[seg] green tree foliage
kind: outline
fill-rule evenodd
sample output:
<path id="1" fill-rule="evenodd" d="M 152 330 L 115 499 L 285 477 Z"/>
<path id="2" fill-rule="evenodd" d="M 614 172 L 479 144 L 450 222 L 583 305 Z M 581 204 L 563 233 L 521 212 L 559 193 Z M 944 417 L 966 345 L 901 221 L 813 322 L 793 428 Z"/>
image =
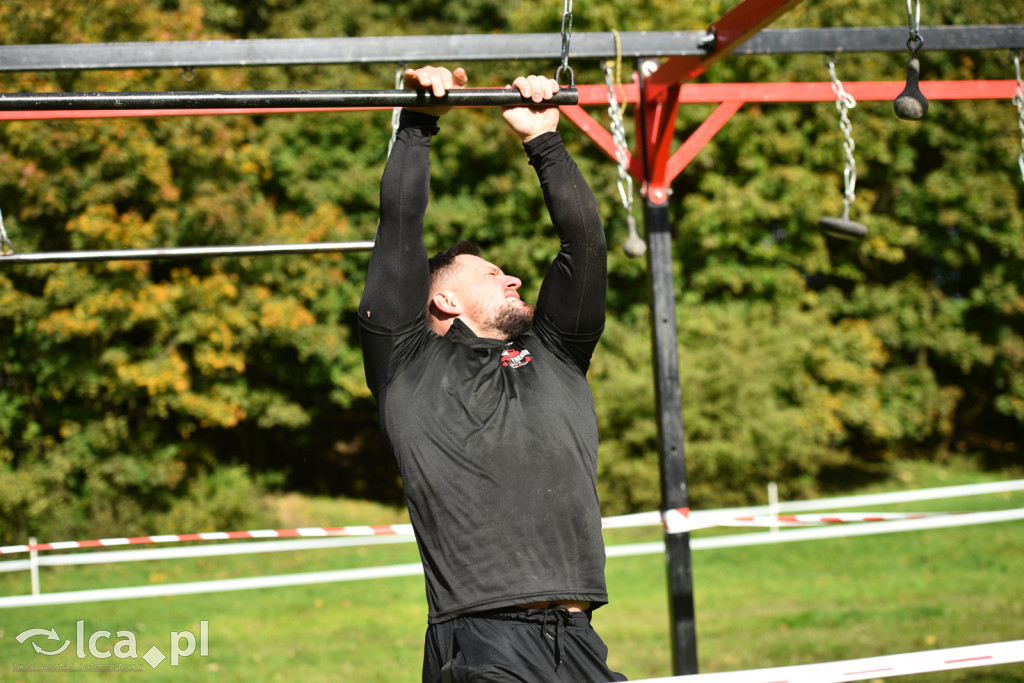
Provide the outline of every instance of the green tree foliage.
<path id="1" fill-rule="evenodd" d="M 1016 109 L 1007 101 L 934 102 L 924 122 L 899 122 L 888 103 L 861 102 L 851 113 L 859 174 L 853 218 L 868 225 L 870 237 L 852 245 L 821 236 L 815 221 L 841 213 L 842 139 L 833 103 L 746 105 L 674 182 L 672 200 L 685 429 L 692 505 L 751 503 L 772 479 L 791 497 L 840 486 L 852 475 L 882 476 L 896 456 L 934 457 L 952 449 L 984 452 L 994 464 L 1020 460 L 1024 428 L 1024 228 Z M 379 444 L 353 323 L 367 255 L 326 255 L 3 267 L 0 274 L 0 530 L 0 540 L 196 530 L 267 519 L 258 494 L 267 486 L 395 500 L 401 497 L 396 471 Z M 389 112 L 181 117 L 5 122 L 0 128 L 0 203 L 8 233 L 19 251 L 371 239 L 376 225 L 377 187 L 390 134 Z M 550 33 L 560 29 L 562 2 L 482 0 L 348 3 L 341 0 L 105 0 L 88 3 L 24 0 L 0 4 L 7 44 L 477 33 Z M 608 513 L 657 508 L 660 499 L 645 264 L 621 254 L 627 228 L 615 189 L 615 167 L 568 122 L 562 133 L 598 195 L 612 248 L 608 327 L 591 371 L 602 435 L 602 496 Z M 445 118 L 435 147 L 427 242 L 430 250 L 470 237 L 506 270 L 522 276 L 529 299 L 555 252 L 535 176 L 495 111 L 458 110 Z M 8 74 L 0 77 L 2 91 L 334 89 L 392 87 L 393 65 L 199 70 L 196 82 L 184 83 L 174 69 Z M 667 0 L 614 0 L 575 6 L 575 31 L 698 30 L 722 15 L 736 2 L 680 3 Z M 781 19 L 779 27 L 905 25 L 904 7 L 878 0 L 803 4 Z M 716 82 L 828 80 L 820 55 L 730 58 L 703 76 Z M 1005 53 L 929 53 L 925 34 L 924 79 L 1012 78 L 1012 64 Z M 926 6 L 925 25 L 1020 23 L 1012 8 L 942 1 Z M 836 64 L 843 80 L 902 80 L 906 54 L 841 55 Z M 554 72 L 554 61 L 470 64 L 471 85 L 501 86 L 521 72 Z M 700 124 L 712 107 L 694 104 L 679 111 L 680 138 Z M 577 83 L 604 83 L 598 64 L 578 63 Z"/>

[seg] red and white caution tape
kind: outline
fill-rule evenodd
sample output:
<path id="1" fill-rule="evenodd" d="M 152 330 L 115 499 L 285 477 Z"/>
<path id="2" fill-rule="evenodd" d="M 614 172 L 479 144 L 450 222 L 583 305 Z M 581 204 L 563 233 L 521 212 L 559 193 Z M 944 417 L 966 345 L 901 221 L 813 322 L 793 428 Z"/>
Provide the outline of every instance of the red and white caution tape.
<path id="1" fill-rule="evenodd" d="M 736 517 L 729 520 L 720 520 L 718 526 L 803 526 L 829 524 L 838 524 L 872 522 L 911 519 L 921 519 L 943 515 L 960 513 L 903 513 L 863 512 L 861 513 L 844 513 L 781 515 L 776 516 L 764 515 L 741 517 Z"/>
<path id="2" fill-rule="evenodd" d="M 0 555 L 40 551 L 197 541 L 307 537 L 413 536 L 412 524 L 389 525 L 326 527 L 175 534 L 0 546 Z M 655 512 L 605 518 L 602 525 L 606 528 L 618 528 L 664 524 L 669 533 L 681 533 L 714 526 L 759 527 L 782 526 L 793 527 L 830 524 L 918 519 L 956 513 L 841 513 L 776 516 L 767 515 L 736 517 L 702 514 L 699 519 L 692 519 L 688 509 L 668 511 L 662 516 Z"/>
<path id="3" fill-rule="evenodd" d="M 698 529 L 714 527 L 800 527 L 839 524 L 861 523 L 923 519 L 964 513 L 956 512 L 952 513 L 938 512 L 898 513 L 874 512 L 785 515 L 754 515 L 730 517 L 722 515 L 706 514 L 691 515 L 689 510 L 682 508 L 676 510 L 666 511 L 663 516 L 665 529 L 669 533 L 685 533 Z"/>
<path id="4" fill-rule="evenodd" d="M 764 506 L 692 512 L 686 507 L 661 513 L 656 511 L 603 518 L 603 528 L 618 528 L 662 525 L 670 533 L 681 533 L 717 526 L 762 526 L 766 527 L 805 526 L 916 519 L 962 513 L 839 513 L 779 516 L 755 514 L 766 510 Z M 0 546 L 0 556 L 33 551 L 59 550 L 159 543 L 213 540 L 348 536 L 413 536 L 412 526 L 408 524 L 391 525 L 330 527 L 176 534 L 4 546 Z M 788 501 L 779 505 L 778 510 L 816 509 L 917 501 L 1024 490 L 1024 480 L 998 482 L 806 501 Z"/>
<path id="5" fill-rule="evenodd" d="M 1024 640 L 996 643 L 824 663 L 766 669 L 691 675 L 666 678 L 646 679 L 645 683 L 836 683 L 843 681 L 856 681 L 1018 662 L 1024 661 Z"/>
<path id="6" fill-rule="evenodd" d="M 312 537 L 327 537 L 401 535 L 413 536 L 412 524 L 330 527 L 298 528 L 290 529 L 195 533 L 115 538 L 5 546 L 0 546 L 0 555 L 33 551 L 60 550 L 95 547 L 106 547 L 141 544 L 240 539 L 254 539 Z"/>

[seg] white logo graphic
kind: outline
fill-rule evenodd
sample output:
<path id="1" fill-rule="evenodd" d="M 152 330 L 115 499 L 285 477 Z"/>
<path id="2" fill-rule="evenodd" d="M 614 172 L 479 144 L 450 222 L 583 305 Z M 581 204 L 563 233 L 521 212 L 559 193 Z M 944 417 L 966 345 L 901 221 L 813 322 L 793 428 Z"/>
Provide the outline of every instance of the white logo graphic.
<path id="1" fill-rule="evenodd" d="M 113 656 L 120 660 L 138 660 L 136 635 L 132 631 L 122 630 L 116 632 L 117 640 L 110 649 L 111 631 L 97 630 L 86 639 L 84 619 L 76 622 L 75 653 L 79 659 L 85 659 L 87 655 L 99 659 L 107 659 Z M 56 656 L 66 651 L 71 646 L 72 640 L 62 640 L 55 629 L 32 628 L 24 631 L 15 637 L 20 644 L 29 641 L 37 655 Z M 190 656 L 195 653 L 197 642 L 196 636 L 190 631 L 171 631 L 169 647 L 170 666 L 178 666 L 180 658 Z M 156 668 L 168 657 L 154 645 L 141 658 L 152 668 Z M 200 621 L 199 656 L 208 657 L 209 621 Z M 74 669 L 69 665 L 46 664 L 40 665 L 15 663 L 15 669 L 23 671 L 61 669 Z M 101 665 L 82 665 L 81 669 L 131 669 L 136 667 L 130 663 Z M 42 645 L 33 638 L 45 636 Z"/>

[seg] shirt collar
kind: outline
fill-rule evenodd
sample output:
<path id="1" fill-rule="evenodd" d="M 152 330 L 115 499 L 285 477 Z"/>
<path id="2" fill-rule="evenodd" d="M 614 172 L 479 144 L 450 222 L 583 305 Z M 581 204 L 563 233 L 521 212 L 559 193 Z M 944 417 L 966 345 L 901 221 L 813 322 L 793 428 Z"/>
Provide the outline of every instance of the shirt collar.
<path id="1" fill-rule="evenodd" d="M 475 347 L 502 347 L 510 342 L 507 340 L 502 340 L 479 337 L 458 317 L 453 322 L 444 336 L 445 339 L 454 343 L 460 343 Z"/>

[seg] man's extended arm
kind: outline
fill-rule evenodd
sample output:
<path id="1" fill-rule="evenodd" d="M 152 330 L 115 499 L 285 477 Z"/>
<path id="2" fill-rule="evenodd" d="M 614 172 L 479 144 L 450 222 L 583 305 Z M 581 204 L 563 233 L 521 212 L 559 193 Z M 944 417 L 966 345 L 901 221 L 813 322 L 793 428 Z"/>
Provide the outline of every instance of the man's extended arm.
<path id="1" fill-rule="evenodd" d="M 397 137 L 383 175 L 380 188 L 380 221 L 360 306 L 360 316 L 375 325 L 393 327 L 423 314 L 429 292 L 429 277 L 426 252 L 422 237 L 425 213 L 429 197 L 429 155 L 431 138 L 436 130 L 436 117 L 414 112 L 402 111 Z"/>
<path id="2" fill-rule="evenodd" d="M 593 193 L 566 150 L 557 131 L 559 116 L 558 108 L 533 108 L 527 107 L 506 108 L 503 115 L 510 128 L 519 135 L 539 177 L 550 216 L 560 238 L 561 248 L 545 277 L 538 299 L 537 309 L 550 319 L 563 334 L 592 337 L 596 345 L 596 334 L 603 328 L 606 291 L 607 258 L 605 237 Z M 536 103 L 549 98 L 560 88 L 556 81 L 538 76 L 518 77 L 512 84 Z M 580 341 L 580 348 L 589 356 L 588 342 Z"/>
<path id="3" fill-rule="evenodd" d="M 437 131 L 437 119 L 447 108 L 402 110 L 399 130 L 382 178 L 380 190 L 380 220 L 359 310 L 366 380 L 374 393 L 385 383 L 397 329 L 423 320 L 429 294 L 429 273 L 428 258 L 422 237 L 425 213 L 429 197 L 429 159 L 431 138 Z M 458 68 L 454 74 L 443 68 L 424 67 L 405 74 L 406 85 L 429 88 L 439 95 L 454 87 L 462 88 L 466 82 L 465 72 Z"/>
<path id="4" fill-rule="evenodd" d="M 402 112 L 402 123 L 382 178 L 380 193 L 380 220 L 359 309 L 360 327 L 367 384 L 375 394 L 387 380 L 387 371 L 394 348 L 396 328 L 423 318 L 429 291 L 428 259 L 422 236 L 424 216 L 429 196 L 429 162 L 430 140 L 436 128 L 436 118 L 412 112 Z"/>
<path id="5" fill-rule="evenodd" d="M 594 195 L 565 148 L 559 133 L 548 133 L 525 143 L 532 164 L 538 173 L 549 213 L 560 239 L 560 251 L 552 263 L 544 279 L 538 298 L 537 309 L 545 314 L 563 334 L 590 335 L 603 329 L 605 317 L 607 262 L 606 240 Z"/>

